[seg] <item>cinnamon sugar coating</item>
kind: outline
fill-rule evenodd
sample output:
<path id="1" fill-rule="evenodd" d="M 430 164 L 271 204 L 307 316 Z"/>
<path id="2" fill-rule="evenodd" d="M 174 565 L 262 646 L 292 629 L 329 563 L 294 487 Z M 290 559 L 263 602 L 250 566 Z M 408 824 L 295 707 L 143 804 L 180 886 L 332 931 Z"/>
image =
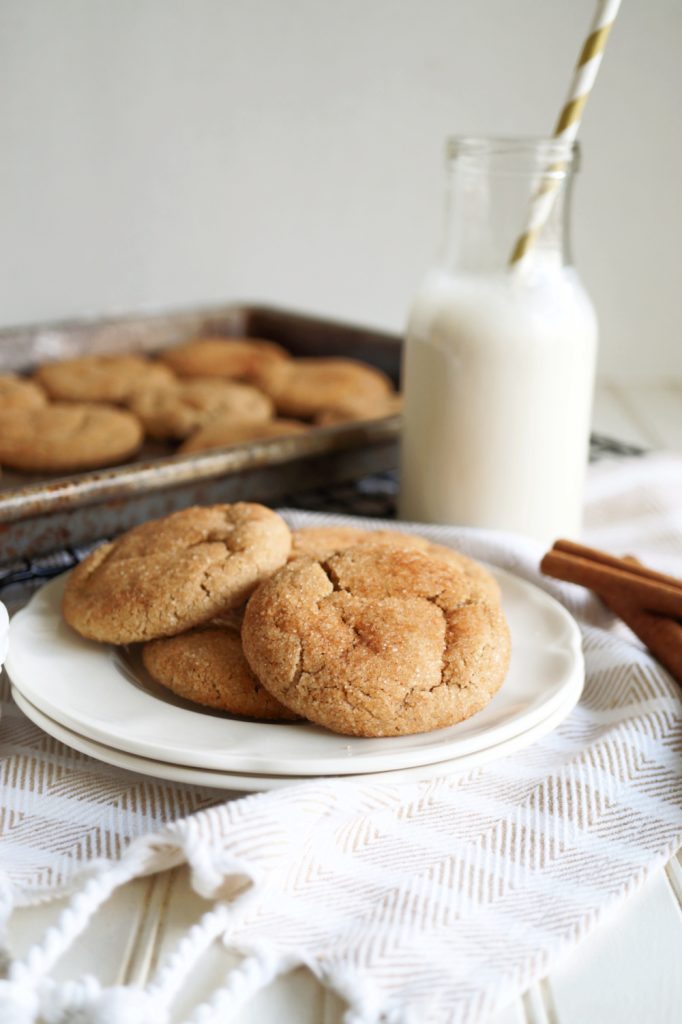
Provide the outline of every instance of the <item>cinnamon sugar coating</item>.
<path id="1" fill-rule="evenodd" d="M 322 562 L 334 554 L 356 545 L 371 547 L 400 547 L 411 548 L 445 560 L 452 564 L 458 572 L 463 572 L 475 592 L 489 601 L 499 603 L 500 590 L 496 580 L 480 563 L 451 548 L 434 543 L 423 537 L 394 530 L 364 530 L 358 527 L 342 526 L 320 526 L 303 528 L 293 532 L 290 561 L 305 554 Z"/>
<path id="2" fill-rule="evenodd" d="M 368 402 L 361 397 L 359 400 L 352 395 L 338 401 L 335 407 L 325 409 L 317 413 L 314 418 L 314 425 L 322 427 L 342 425 L 346 423 L 371 420 L 397 415 L 402 411 L 402 396 L 396 393 L 388 395 L 383 401 L 375 400 Z"/>
<path id="3" fill-rule="evenodd" d="M 276 419 L 259 422 L 237 422 L 232 416 L 218 415 L 190 435 L 178 450 L 182 453 L 201 451 L 241 444 L 249 442 L 299 434 L 307 430 L 307 426 L 297 421 L 282 419 Z"/>
<path id="4" fill-rule="evenodd" d="M 139 450 L 143 440 L 143 432 L 139 420 L 127 411 L 95 404 L 54 402 L 46 405 L 0 413 L 0 463 L 23 471 L 70 472 L 107 466 L 131 457 Z"/>
<path id="5" fill-rule="evenodd" d="M 134 391 L 141 386 L 160 387 L 172 385 L 175 379 L 174 375 L 166 366 L 137 354 L 105 354 L 85 356 L 42 365 L 35 372 L 35 378 L 53 399 L 68 401 L 124 403 Z"/>
<path id="6" fill-rule="evenodd" d="M 196 378 L 180 381 L 170 387 L 156 388 L 143 387 L 134 392 L 129 401 L 129 408 L 140 418 L 148 435 L 156 439 L 183 439 L 218 415 L 227 422 L 246 423 L 267 421 L 274 413 L 272 402 L 264 393 L 249 385 L 218 378 Z"/>
<path id="7" fill-rule="evenodd" d="M 502 684 L 510 661 L 510 634 L 500 607 L 479 596 L 466 575 L 449 562 L 411 548 L 359 546 L 344 550 L 322 561 L 304 557 L 288 564 L 258 588 L 247 604 L 242 631 L 243 650 L 254 673 L 276 698 L 292 710 L 337 733 L 370 737 L 414 734 L 453 725 L 483 708 Z"/>
<path id="8" fill-rule="evenodd" d="M 290 355 L 282 346 L 267 340 L 247 338 L 205 337 L 168 349 L 160 354 L 160 358 L 181 377 L 212 376 L 248 380 L 263 367 L 275 363 L 287 361 Z"/>
<path id="9" fill-rule="evenodd" d="M 188 508 L 133 528 L 113 542 L 102 545 L 73 570 L 67 582 L 62 607 L 64 618 L 75 630 L 88 639 L 117 644 L 140 642 L 181 633 L 242 604 L 258 584 L 285 562 L 290 550 L 290 531 L 279 515 L 258 504 L 239 503 Z"/>
<path id="10" fill-rule="evenodd" d="M 241 716 L 270 720 L 293 720 L 299 717 L 282 705 L 263 688 L 249 667 L 244 655 L 238 629 L 211 624 L 177 636 L 151 641 L 144 645 L 142 653 L 143 662 L 148 672 L 158 683 L 186 700 Z"/>
<path id="11" fill-rule="evenodd" d="M 34 382 L 7 372 L 7 374 L 0 374 L 0 415 L 18 409 L 37 408 L 45 405 L 47 400 L 44 390 Z"/>
<path id="12" fill-rule="evenodd" d="M 271 396 L 280 415 L 307 419 L 329 409 L 343 409 L 345 404 L 352 406 L 356 418 L 372 418 L 378 409 L 382 410 L 393 391 L 391 380 L 377 368 L 349 359 L 330 357 L 311 357 L 265 364 L 254 377 L 254 383 Z"/>

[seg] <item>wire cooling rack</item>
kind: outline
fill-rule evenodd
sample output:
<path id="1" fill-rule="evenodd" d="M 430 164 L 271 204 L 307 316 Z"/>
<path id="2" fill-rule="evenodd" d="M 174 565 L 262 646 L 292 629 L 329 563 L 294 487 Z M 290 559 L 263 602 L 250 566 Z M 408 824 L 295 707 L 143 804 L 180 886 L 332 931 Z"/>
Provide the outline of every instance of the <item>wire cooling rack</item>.
<path id="1" fill-rule="evenodd" d="M 395 518 L 398 487 L 397 470 L 364 477 L 351 482 L 284 496 L 276 502 L 277 506 L 366 517 Z M 0 596 L 4 602 L 11 605 L 23 603 L 31 592 L 47 580 L 71 568 L 86 556 L 101 540 L 86 546 L 74 546 L 40 557 L 19 560 L 0 568 Z M 592 434 L 590 441 L 590 461 L 594 462 L 607 458 L 635 456 L 645 454 L 643 449 L 602 435 Z"/>

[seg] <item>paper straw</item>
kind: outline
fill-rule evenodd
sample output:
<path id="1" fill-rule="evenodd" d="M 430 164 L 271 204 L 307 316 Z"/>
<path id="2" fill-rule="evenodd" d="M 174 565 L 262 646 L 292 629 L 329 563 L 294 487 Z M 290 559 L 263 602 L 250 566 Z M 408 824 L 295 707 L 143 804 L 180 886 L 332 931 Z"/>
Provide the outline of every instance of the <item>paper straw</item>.
<path id="1" fill-rule="evenodd" d="M 593 21 L 577 62 L 567 98 L 554 129 L 553 138 L 560 142 L 572 143 L 576 138 L 586 104 L 596 79 L 608 38 L 622 0 L 598 0 Z M 547 177 L 532 199 L 526 228 L 517 240 L 509 264 L 518 266 L 532 247 L 548 218 L 558 190 L 563 180 L 565 167 L 562 161 L 547 167 Z"/>

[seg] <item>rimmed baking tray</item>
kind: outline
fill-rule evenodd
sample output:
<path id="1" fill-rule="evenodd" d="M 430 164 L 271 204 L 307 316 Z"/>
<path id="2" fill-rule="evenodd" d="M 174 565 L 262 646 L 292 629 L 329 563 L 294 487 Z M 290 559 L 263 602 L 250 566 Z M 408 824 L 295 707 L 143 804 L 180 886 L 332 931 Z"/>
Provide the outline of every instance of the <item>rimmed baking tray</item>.
<path id="1" fill-rule="evenodd" d="M 149 447 L 141 459 L 113 468 L 49 479 L 6 472 L 0 479 L 0 563 L 31 557 L 118 533 L 140 522 L 195 503 L 246 500 L 269 500 L 301 490 L 348 480 L 395 467 L 398 458 L 399 416 L 330 428 L 314 428 L 303 434 L 194 454 L 174 455 L 157 445 Z M 356 358 L 381 368 L 398 384 L 400 365 L 400 338 L 390 334 L 300 313 L 257 305 L 231 304 L 203 309 L 5 329 L 0 331 L 0 371 L 26 371 L 40 363 L 87 353 L 154 352 L 201 334 L 266 338 L 280 343 L 295 355 L 340 355 Z"/>

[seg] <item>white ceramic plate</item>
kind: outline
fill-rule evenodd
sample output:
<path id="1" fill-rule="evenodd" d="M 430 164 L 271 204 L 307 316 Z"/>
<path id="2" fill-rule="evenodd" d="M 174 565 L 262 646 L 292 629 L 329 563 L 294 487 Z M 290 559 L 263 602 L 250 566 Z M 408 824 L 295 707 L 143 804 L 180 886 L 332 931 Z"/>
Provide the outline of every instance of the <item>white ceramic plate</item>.
<path id="1" fill-rule="evenodd" d="M 191 706 L 150 681 L 114 648 L 85 641 L 63 622 L 59 608 L 66 577 L 60 577 L 43 587 L 12 620 L 7 671 L 16 689 L 45 715 L 79 735 L 109 747 L 155 761 L 215 771 L 265 775 L 306 776 L 364 774 L 431 764 L 480 752 L 526 733 L 560 707 L 576 685 L 582 685 L 584 674 L 579 628 L 568 612 L 544 591 L 505 572 L 493 570 L 502 589 L 503 603 L 512 634 L 512 660 L 504 686 L 485 709 L 468 720 L 449 728 L 411 736 L 374 739 L 358 739 L 337 735 L 308 723 L 278 724 L 247 721 Z"/>
<path id="2" fill-rule="evenodd" d="M 4 604 L 0 601 L 0 667 L 1 669 L 7 655 L 9 640 L 9 617 Z"/>
<path id="3" fill-rule="evenodd" d="M 103 762 L 138 773 L 172 781 L 213 788 L 252 792 L 275 789 L 295 783 L 310 781 L 310 777 L 222 772 L 177 765 L 136 756 L 96 742 L 68 729 L 42 713 L 20 694 L 16 688 L 12 688 L 13 697 L 20 708 L 36 725 L 68 746 Z M 576 676 L 563 701 L 551 714 L 527 731 L 507 741 L 461 757 L 433 764 L 392 771 L 345 776 L 346 780 L 350 778 L 366 781 L 415 781 L 420 779 L 457 774 L 513 753 L 529 745 L 555 729 L 574 708 L 582 691 L 582 681 Z"/>

